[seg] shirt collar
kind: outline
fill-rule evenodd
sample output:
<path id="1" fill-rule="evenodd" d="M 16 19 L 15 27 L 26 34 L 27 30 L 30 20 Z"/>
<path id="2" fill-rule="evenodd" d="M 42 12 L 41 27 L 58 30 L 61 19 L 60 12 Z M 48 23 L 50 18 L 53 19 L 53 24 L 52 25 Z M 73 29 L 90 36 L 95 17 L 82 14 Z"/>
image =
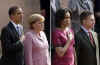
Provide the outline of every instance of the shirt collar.
<path id="1" fill-rule="evenodd" d="M 16 29 L 19 25 L 20 24 L 15 24 L 12 20 L 11 22 L 14 26 Z"/>
<path id="2" fill-rule="evenodd" d="M 88 36 L 90 34 L 87 32 L 89 32 L 85 27 L 81 26 L 81 28 L 85 31 Z"/>

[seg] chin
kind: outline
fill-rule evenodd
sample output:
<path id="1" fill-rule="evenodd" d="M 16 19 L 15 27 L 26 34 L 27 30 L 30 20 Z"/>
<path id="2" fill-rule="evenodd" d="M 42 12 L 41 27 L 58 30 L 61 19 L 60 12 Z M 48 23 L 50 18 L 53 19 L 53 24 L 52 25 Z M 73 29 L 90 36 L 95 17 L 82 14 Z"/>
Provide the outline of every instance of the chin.
<path id="1" fill-rule="evenodd" d="M 44 29 L 40 30 L 43 31 L 44 31 Z"/>
<path id="2" fill-rule="evenodd" d="M 71 25 L 69 24 L 66 26 L 69 27 Z"/>
<path id="3" fill-rule="evenodd" d="M 45 30 L 43 29 L 39 30 L 41 31 Z"/>

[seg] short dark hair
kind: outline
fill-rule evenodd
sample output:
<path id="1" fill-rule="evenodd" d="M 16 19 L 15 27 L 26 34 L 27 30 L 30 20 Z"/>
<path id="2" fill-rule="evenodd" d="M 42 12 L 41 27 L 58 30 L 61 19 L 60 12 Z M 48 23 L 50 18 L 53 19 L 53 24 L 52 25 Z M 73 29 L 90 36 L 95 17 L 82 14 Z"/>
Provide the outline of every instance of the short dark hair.
<path id="1" fill-rule="evenodd" d="M 9 16 L 14 15 L 19 7 L 17 6 L 13 6 L 11 7 L 10 7 L 8 12 Z"/>
<path id="2" fill-rule="evenodd" d="M 85 11 L 81 13 L 80 18 L 80 23 L 83 24 L 83 20 L 85 20 L 88 16 L 93 15 L 93 13 L 89 11 Z"/>
<path id="3" fill-rule="evenodd" d="M 62 8 L 60 9 L 56 12 L 55 19 L 55 23 L 56 27 L 61 27 L 61 21 L 65 19 L 65 16 L 67 12 L 69 12 L 71 16 L 71 11 L 68 9 L 67 8 L 63 9 Z"/>

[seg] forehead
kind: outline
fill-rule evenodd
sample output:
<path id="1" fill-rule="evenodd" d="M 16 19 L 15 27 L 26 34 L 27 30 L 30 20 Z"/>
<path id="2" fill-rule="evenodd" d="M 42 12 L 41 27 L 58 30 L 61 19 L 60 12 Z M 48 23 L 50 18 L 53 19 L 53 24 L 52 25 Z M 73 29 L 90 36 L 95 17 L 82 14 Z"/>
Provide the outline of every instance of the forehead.
<path id="1" fill-rule="evenodd" d="M 89 16 L 88 15 L 87 19 L 94 19 L 94 15 L 93 14 Z"/>
<path id="2" fill-rule="evenodd" d="M 92 16 L 90 17 L 94 19 L 94 15 L 90 15 Z"/>
<path id="3" fill-rule="evenodd" d="M 70 13 L 68 12 L 64 15 L 67 17 L 71 16 L 70 15 Z"/>

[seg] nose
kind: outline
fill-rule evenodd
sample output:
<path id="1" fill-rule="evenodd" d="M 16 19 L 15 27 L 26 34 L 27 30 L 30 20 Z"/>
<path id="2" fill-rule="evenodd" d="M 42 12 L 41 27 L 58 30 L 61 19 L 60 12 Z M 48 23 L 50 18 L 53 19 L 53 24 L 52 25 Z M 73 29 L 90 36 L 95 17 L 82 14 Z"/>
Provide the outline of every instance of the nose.
<path id="1" fill-rule="evenodd" d="M 21 13 L 20 16 L 22 19 L 24 14 L 22 13 Z"/>
<path id="2" fill-rule="evenodd" d="M 95 20 L 93 20 L 93 24 L 95 24 Z"/>
<path id="3" fill-rule="evenodd" d="M 44 26 L 44 23 L 42 21 L 41 26 Z"/>
<path id="4" fill-rule="evenodd" d="M 92 25 L 94 26 L 95 25 L 95 21 L 92 21 Z"/>

